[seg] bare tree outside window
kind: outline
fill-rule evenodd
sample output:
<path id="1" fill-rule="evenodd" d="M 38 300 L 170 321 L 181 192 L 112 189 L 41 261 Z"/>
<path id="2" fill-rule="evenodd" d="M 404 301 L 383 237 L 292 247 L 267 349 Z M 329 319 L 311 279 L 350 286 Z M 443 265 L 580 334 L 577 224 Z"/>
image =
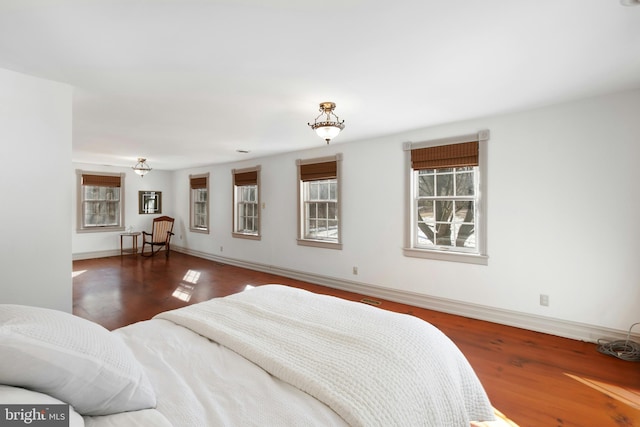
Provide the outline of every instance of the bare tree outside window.
<path id="1" fill-rule="evenodd" d="M 417 191 L 416 199 L 417 205 L 418 247 L 441 246 L 475 248 L 475 185 L 476 167 L 462 167 L 460 168 L 428 169 L 413 171 L 416 175 Z"/>

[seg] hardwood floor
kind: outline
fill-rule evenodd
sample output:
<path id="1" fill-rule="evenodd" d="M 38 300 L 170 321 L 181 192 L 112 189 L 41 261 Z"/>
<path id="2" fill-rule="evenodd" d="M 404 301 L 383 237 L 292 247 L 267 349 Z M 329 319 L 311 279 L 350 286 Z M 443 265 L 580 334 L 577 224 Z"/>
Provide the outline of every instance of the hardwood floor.
<path id="1" fill-rule="evenodd" d="M 640 426 L 640 363 L 624 361 L 598 353 L 594 344 L 582 342 L 442 313 L 388 301 L 381 301 L 380 308 L 417 316 L 439 328 L 455 342 L 468 359 L 485 387 L 494 406 L 520 427 L 541 427 Z M 163 256 L 144 258 L 137 256 L 114 257 L 77 261 L 73 263 L 74 276 L 73 309 L 75 314 L 94 321 L 110 329 L 147 319 L 162 311 L 241 291 L 248 285 L 255 286 L 271 283 L 278 283 L 358 301 L 367 296 L 350 293 L 269 274 L 244 269 L 173 252 L 168 259 Z"/>

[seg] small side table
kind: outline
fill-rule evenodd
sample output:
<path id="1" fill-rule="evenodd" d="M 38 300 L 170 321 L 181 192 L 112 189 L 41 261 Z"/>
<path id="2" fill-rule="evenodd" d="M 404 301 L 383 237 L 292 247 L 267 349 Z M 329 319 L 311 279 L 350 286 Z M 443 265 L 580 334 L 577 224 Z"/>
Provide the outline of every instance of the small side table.
<path id="1" fill-rule="evenodd" d="M 141 235 L 141 232 L 131 232 L 129 233 L 121 233 L 120 236 L 120 246 L 121 256 L 126 253 L 137 254 L 138 250 L 138 236 Z M 123 249 L 123 237 L 131 237 L 132 239 L 132 245 L 131 249 Z"/>

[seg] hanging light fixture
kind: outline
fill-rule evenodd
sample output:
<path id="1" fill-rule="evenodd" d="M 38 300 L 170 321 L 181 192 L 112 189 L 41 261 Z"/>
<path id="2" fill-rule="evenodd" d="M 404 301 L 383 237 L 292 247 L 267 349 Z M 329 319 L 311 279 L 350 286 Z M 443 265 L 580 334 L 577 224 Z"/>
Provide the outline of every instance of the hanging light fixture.
<path id="1" fill-rule="evenodd" d="M 337 105 L 332 102 L 323 102 L 319 104 L 320 114 L 315 119 L 313 124 L 309 123 L 308 124 L 314 131 L 329 144 L 330 140 L 337 136 L 344 127 L 344 120 L 340 121 L 333 111 Z M 332 121 L 332 117 L 336 119 Z M 321 116 L 326 115 L 325 118 Z M 321 119 L 321 121 L 317 120 Z"/>
<path id="2" fill-rule="evenodd" d="M 153 169 L 148 166 L 148 165 L 145 158 L 138 158 L 138 163 L 133 167 L 132 168 L 135 172 L 137 174 L 141 176 L 142 177 L 150 171 Z"/>

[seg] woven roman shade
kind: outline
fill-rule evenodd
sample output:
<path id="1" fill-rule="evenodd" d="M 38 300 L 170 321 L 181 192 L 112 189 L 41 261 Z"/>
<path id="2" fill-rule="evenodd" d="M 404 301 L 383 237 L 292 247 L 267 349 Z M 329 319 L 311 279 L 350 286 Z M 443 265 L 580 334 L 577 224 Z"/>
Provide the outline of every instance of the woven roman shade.
<path id="1" fill-rule="evenodd" d="M 193 177 L 195 178 L 190 178 L 190 188 L 193 189 L 206 189 L 207 187 L 207 178 L 205 177 Z"/>
<path id="2" fill-rule="evenodd" d="M 239 186 L 253 185 L 257 185 L 258 173 L 254 169 L 254 171 L 234 173 L 234 185 Z"/>
<path id="3" fill-rule="evenodd" d="M 82 185 L 89 186 L 112 187 L 121 187 L 121 177 L 119 176 L 104 175 L 86 174 L 82 174 Z"/>
<path id="4" fill-rule="evenodd" d="M 300 179 L 303 181 L 309 181 L 316 180 L 337 178 L 337 161 L 330 161 L 326 162 L 305 164 L 300 165 Z"/>
<path id="5" fill-rule="evenodd" d="M 425 169 L 448 168 L 472 166 L 477 166 L 479 161 L 479 145 L 478 141 L 422 148 L 411 149 L 411 166 L 413 170 Z"/>

